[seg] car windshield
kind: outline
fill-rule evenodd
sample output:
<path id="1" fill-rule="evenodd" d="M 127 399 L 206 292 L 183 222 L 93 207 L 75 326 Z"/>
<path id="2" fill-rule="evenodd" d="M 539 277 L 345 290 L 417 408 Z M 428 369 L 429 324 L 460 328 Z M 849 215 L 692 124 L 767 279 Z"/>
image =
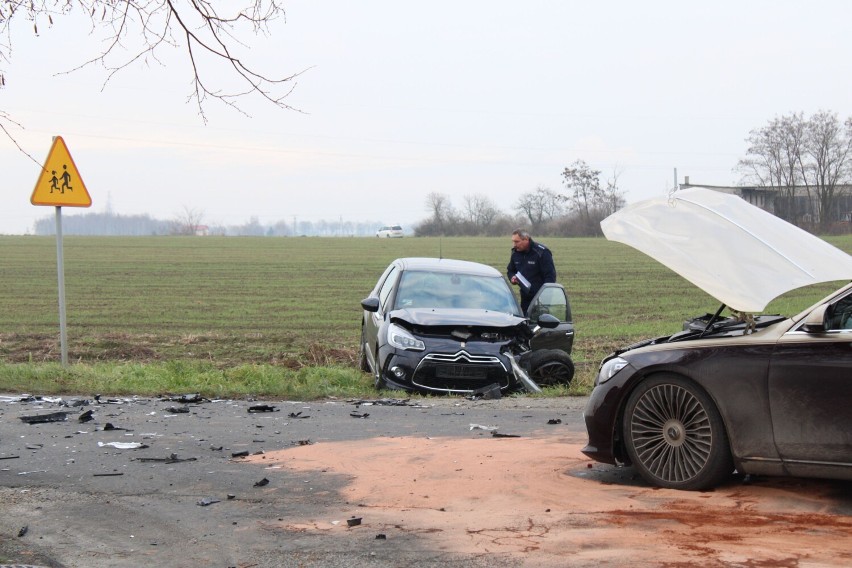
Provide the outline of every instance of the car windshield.
<path id="1" fill-rule="evenodd" d="M 502 278 L 477 275 L 418 271 L 407 271 L 403 273 L 396 299 L 396 308 L 439 308 L 484 309 L 512 314 L 516 313 L 517 305 L 510 289 Z"/>

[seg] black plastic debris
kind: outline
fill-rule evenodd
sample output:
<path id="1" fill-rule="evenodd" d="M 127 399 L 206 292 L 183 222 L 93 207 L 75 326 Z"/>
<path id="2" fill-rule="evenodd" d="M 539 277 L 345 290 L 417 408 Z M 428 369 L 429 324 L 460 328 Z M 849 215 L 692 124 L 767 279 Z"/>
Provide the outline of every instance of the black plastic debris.
<path id="1" fill-rule="evenodd" d="M 244 457 L 248 457 L 249 455 L 249 451 L 245 450 L 247 451 L 232 452 L 231 457 L 235 458 Z"/>
<path id="2" fill-rule="evenodd" d="M 311 417 L 307 415 L 303 416 L 302 417 L 302 413 L 300 410 L 299 412 L 291 413 L 288 416 L 289 418 L 294 419 L 306 419 Z"/>
<path id="3" fill-rule="evenodd" d="M 24 525 L 19 531 L 17 536 L 20 538 L 26 535 L 28 531 L 28 525 Z"/>
<path id="4" fill-rule="evenodd" d="M 248 408 L 248 413 L 256 413 L 273 412 L 278 411 L 274 405 L 261 404 L 259 405 L 255 405 Z"/>
<path id="5" fill-rule="evenodd" d="M 144 462 L 159 462 L 167 464 L 177 463 L 198 460 L 194 457 L 190 458 L 179 458 L 176 453 L 172 453 L 167 457 L 149 457 L 137 458 L 137 461 Z"/>
<path id="6" fill-rule="evenodd" d="M 377 540 L 386 540 L 387 538 L 386 534 L 380 533 L 375 536 L 376 541 Z"/>
<path id="7" fill-rule="evenodd" d="M 492 437 L 499 438 L 518 438 L 522 437 L 520 435 L 508 434 L 503 434 L 496 431 L 492 431 Z"/>
<path id="8" fill-rule="evenodd" d="M 197 505 L 204 507 L 204 506 L 208 506 L 212 504 L 220 502 L 220 500 L 212 498 L 206 497 L 197 502 Z"/>
<path id="9" fill-rule="evenodd" d="M 178 414 L 189 413 L 191 409 L 187 406 L 180 407 L 176 407 L 172 406 L 165 409 L 166 412 L 173 414 Z"/>
<path id="10" fill-rule="evenodd" d="M 552 419 L 548 420 L 547 424 L 552 425 L 557 425 L 562 423 L 561 419 L 556 418 L 558 419 Z"/>
<path id="11" fill-rule="evenodd" d="M 117 427 L 112 424 L 112 423 L 108 422 L 104 425 L 103 430 L 106 431 L 125 431 L 128 429 L 121 427 Z"/>
<path id="12" fill-rule="evenodd" d="M 40 414 L 41 415 L 24 416 L 18 417 L 24 422 L 30 424 L 34 424 L 67 421 L 67 412 L 52 412 L 54 413 Z"/>
<path id="13" fill-rule="evenodd" d="M 269 480 L 266 478 L 264 478 L 254 484 L 255 487 L 262 487 L 269 484 Z"/>
<path id="14" fill-rule="evenodd" d="M 88 410 L 84 412 L 78 417 L 78 422 L 81 423 L 85 423 L 94 420 L 93 414 L 93 410 Z"/>
<path id="15" fill-rule="evenodd" d="M 349 519 L 347 519 L 347 525 L 350 527 L 356 526 L 360 525 L 362 521 L 362 517 L 352 517 Z"/>
<path id="16" fill-rule="evenodd" d="M 471 394 L 466 397 L 469 400 L 483 400 L 500 399 L 502 396 L 502 392 L 498 383 L 494 383 L 483 387 L 482 387 L 471 392 Z"/>
<path id="17" fill-rule="evenodd" d="M 314 444 L 313 443 L 310 439 L 307 439 L 303 440 L 299 440 L 293 443 L 296 445 L 302 446 Z"/>
<path id="18" fill-rule="evenodd" d="M 110 472 L 108 473 L 96 473 L 92 475 L 95 477 L 103 477 L 117 476 L 121 476 L 125 475 L 121 472 Z"/>
<path id="19" fill-rule="evenodd" d="M 161 400 L 180 403 L 184 404 L 193 403 L 200 403 L 204 401 L 200 394 L 183 394 L 185 395 L 174 396 L 162 398 Z"/>
<path id="20" fill-rule="evenodd" d="M 363 414 L 355 412 L 351 412 L 349 417 L 365 419 L 369 417 L 371 415 L 368 413 L 363 413 Z"/>
<path id="21" fill-rule="evenodd" d="M 9 456 L 0 456 L 0 460 L 14 459 L 18 459 L 21 457 L 18 455 L 11 455 Z"/>

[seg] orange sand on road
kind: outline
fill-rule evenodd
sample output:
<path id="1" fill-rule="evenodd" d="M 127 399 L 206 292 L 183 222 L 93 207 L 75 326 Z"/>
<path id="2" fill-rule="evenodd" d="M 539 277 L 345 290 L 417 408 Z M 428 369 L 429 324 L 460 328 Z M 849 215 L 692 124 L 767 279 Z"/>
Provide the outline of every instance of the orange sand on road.
<path id="1" fill-rule="evenodd" d="M 429 438 L 379 438 L 353 442 L 319 443 L 256 455 L 249 460 L 268 467 L 270 477 L 277 468 L 293 471 L 350 476 L 350 484 L 342 490 L 346 506 L 340 508 L 338 525 L 323 519 L 284 519 L 281 529 L 325 534 L 348 530 L 345 519 L 360 515 L 367 530 L 393 537 L 395 531 L 413 532 L 430 541 L 432 549 L 456 553 L 491 553 L 516 556 L 519 564 L 541 566 L 617 564 L 687 566 L 852 566 L 852 517 L 841 513 L 850 510 L 849 484 L 792 479 L 764 480 L 754 484 L 733 483 L 712 492 L 684 492 L 652 488 L 632 480 L 627 472 L 593 463 L 580 453 L 581 442 L 557 437 L 525 438 L 493 438 L 480 435 L 469 439 Z"/>

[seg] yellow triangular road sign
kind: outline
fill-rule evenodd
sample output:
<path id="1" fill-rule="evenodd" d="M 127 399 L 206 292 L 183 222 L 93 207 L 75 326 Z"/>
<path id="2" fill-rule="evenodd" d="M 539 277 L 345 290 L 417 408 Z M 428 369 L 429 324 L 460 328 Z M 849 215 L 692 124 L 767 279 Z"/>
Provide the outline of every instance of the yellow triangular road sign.
<path id="1" fill-rule="evenodd" d="M 31 197 L 31 204 L 36 205 L 89 207 L 92 201 L 67 147 L 61 136 L 56 136 L 46 160 Z"/>

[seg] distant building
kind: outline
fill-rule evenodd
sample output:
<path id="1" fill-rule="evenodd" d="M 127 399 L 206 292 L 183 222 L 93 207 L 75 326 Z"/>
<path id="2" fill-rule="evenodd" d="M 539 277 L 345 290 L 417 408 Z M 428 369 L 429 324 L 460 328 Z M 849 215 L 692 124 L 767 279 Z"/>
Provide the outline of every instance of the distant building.
<path id="1" fill-rule="evenodd" d="M 209 234 L 209 227 L 206 225 L 197 225 L 195 228 L 195 233 L 194 231 L 195 236 L 208 236 Z"/>
<path id="2" fill-rule="evenodd" d="M 684 176 L 684 183 L 680 184 L 680 190 L 692 187 L 706 187 L 714 190 L 739 196 L 749 203 L 783 218 L 804 228 L 814 228 L 820 223 L 818 199 L 812 187 L 809 195 L 808 188 L 801 186 L 797 186 L 790 192 L 785 188 L 758 186 L 717 186 L 697 184 L 691 184 L 688 176 Z M 852 228 L 852 184 L 838 184 L 835 190 L 835 200 L 838 213 L 837 217 L 839 226 L 835 228 L 837 232 L 849 232 Z M 788 196 L 791 192 L 792 197 Z"/>

